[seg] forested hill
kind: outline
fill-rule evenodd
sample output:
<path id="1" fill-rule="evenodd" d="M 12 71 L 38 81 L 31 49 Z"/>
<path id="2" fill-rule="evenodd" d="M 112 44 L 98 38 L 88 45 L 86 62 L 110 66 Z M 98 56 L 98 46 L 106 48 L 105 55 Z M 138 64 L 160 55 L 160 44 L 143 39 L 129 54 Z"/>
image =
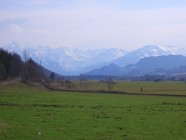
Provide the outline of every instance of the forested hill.
<path id="1" fill-rule="evenodd" d="M 47 78 L 43 72 L 43 68 L 36 63 L 30 58 L 26 57 L 26 54 L 25 56 L 25 60 L 23 61 L 19 55 L 15 53 L 11 53 L 3 49 L 0 49 L 0 81 L 3 81 L 9 79 L 13 79 L 19 77 L 20 77 L 23 82 L 26 82 L 30 81 L 35 82 L 40 82 L 40 81 L 42 78 L 45 79 Z M 46 69 L 45 70 L 46 72 Z"/>
<path id="2" fill-rule="evenodd" d="M 22 70 L 22 67 L 23 63 L 19 55 L 15 53 L 9 53 L 8 51 L 1 49 L 0 50 L 0 80 L 3 81 L 1 80 L 5 80 L 9 77 L 15 78 L 16 77 L 20 75 Z"/>

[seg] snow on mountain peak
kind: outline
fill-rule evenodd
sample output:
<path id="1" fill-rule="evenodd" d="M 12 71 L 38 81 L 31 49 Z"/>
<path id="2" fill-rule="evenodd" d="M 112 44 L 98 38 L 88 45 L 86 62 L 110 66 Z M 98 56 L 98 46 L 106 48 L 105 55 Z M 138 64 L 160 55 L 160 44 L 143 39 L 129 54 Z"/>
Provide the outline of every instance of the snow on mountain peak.
<path id="1" fill-rule="evenodd" d="M 16 43 L 11 43 L 10 45 L 4 46 L 9 51 L 18 53 L 21 57 L 23 55 L 23 51 L 26 50 L 29 55 L 32 59 L 38 63 L 40 63 L 41 62 L 43 66 L 53 71 L 57 72 L 61 74 L 65 74 L 65 70 L 68 74 L 69 72 L 78 73 L 84 71 L 89 67 L 95 68 L 95 66 L 102 65 L 106 62 L 108 62 L 116 58 L 123 56 L 127 52 L 123 50 L 115 48 L 108 49 L 90 50 L 82 50 L 72 49 L 65 47 L 55 48 L 51 48 L 47 46 L 40 45 L 36 46 L 30 45 L 20 45 Z"/>
<path id="2" fill-rule="evenodd" d="M 85 72 L 90 70 L 90 68 L 93 69 L 100 67 L 106 64 L 113 63 L 117 64 L 121 66 L 124 66 L 128 64 L 133 64 L 140 60 L 142 58 L 152 56 L 171 55 L 169 54 L 176 55 L 182 55 L 186 56 L 186 49 L 183 49 L 177 48 L 173 46 L 151 45 L 144 46 L 144 47 L 128 53 L 127 51 L 121 49 L 113 48 L 107 48 L 95 50 L 82 50 L 72 49 L 65 47 L 55 48 L 51 48 L 47 46 L 40 45 L 36 46 L 28 45 L 20 45 L 14 42 L 9 45 L 4 46 L 3 48 L 7 49 L 9 51 L 18 53 L 21 57 L 23 55 L 23 51 L 26 50 L 31 58 L 38 63 L 42 62 L 42 65 L 47 68 L 53 71 L 57 72 L 61 74 L 65 74 L 66 71 L 69 75 L 69 71 L 70 72 L 78 74 L 79 73 Z"/>
<path id="3" fill-rule="evenodd" d="M 138 49 L 131 52 L 130 52 L 124 56 L 119 58 L 114 61 L 114 63 L 119 65 L 121 66 L 125 66 L 129 64 L 134 64 L 136 63 L 141 59 L 145 57 L 155 56 L 170 55 L 181 55 L 186 56 L 186 49 L 183 49 L 177 48 L 173 46 L 154 45 L 148 45 Z"/>

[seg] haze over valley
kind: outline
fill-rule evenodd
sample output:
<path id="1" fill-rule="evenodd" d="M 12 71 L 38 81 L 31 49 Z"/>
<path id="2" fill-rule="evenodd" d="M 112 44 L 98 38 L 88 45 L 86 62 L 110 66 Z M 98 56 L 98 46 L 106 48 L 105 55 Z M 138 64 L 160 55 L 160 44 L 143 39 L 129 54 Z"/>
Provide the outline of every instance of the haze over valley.
<path id="1" fill-rule="evenodd" d="M 140 1 L 134 0 L 130 1 L 116 0 L 100 0 L 54 0 L 56 1 L 48 0 L 8 0 L 4 1 L 0 1 L 0 47 L 6 49 L 11 52 L 15 52 L 22 56 L 25 49 L 30 56 L 35 61 L 50 70 L 63 75 L 78 75 L 84 73 L 88 73 L 108 66 L 113 64 L 122 69 L 128 65 L 136 65 L 142 58 L 154 56 L 173 55 L 186 55 L 186 44 L 185 40 L 186 36 L 186 1 L 169 0 L 171 1 L 163 0 L 164 1 L 155 0 L 144 0 Z M 113 76 L 118 73 L 113 72 Z"/>
<path id="2" fill-rule="evenodd" d="M 0 0 L 0 140 L 94 140 L 186 140 L 186 0 Z"/>
<path id="3" fill-rule="evenodd" d="M 39 64 L 48 69 L 62 75 L 77 75 L 81 74 L 100 75 L 122 75 L 126 74 L 124 67 L 131 65 L 139 64 L 142 59 L 150 57 L 167 56 L 172 55 L 176 57 L 181 56 L 186 56 L 186 48 L 178 48 L 174 46 L 168 46 L 148 45 L 136 50 L 132 51 L 127 51 L 122 49 L 114 48 L 106 48 L 94 50 L 83 50 L 79 49 L 61 48 L 53 48 L 46 46 L 22 46 L 14 42 L 14 43 L 9 44 L 1 47 L 11 52 L 15 52 L 19 54 L 19 55 L 23 57 L 23 53 L 26 49 L 26 51 L 31 58 Z M 181 66 L 185 66 L 186 64 L 184 62 L 180 65 L 174 65 L 181 60 L 175 60 L 176 62 L 169 69 L 177 68 Z M 156 69 L 160 69 L 159 65 L 152 62 L 148 64 L 144 62 L 143 66 L 148 65 L 157 65 Z M 165 59 L 166 60 L 165 64 L 169 62 L 169 59 L 165 57 L 161 57 L 160 63 Z M 110 73 L 103 70 L 106 66 Z M 144 73 L 149 70 L 143 69 Z M 117 70 L 113 68 L 118 66 Z M 132 72 L 137 74 L 138 70 L 136 72 Z M 145 73 L 147 74 L 152 74 L 154 73 Z M 110 64 L 111 68 L 107 67 L 109 66 Z M 164 74 L 163 72 L 158 74 Z M 96 70 L 100 69 L 99 72 Z"/>

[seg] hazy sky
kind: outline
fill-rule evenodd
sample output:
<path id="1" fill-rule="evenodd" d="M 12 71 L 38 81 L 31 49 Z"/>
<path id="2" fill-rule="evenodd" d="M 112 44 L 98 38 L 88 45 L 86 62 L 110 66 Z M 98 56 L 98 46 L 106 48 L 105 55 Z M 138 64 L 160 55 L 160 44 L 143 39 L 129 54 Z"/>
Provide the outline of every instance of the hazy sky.
<path id="1" fill-rule="evenodd" d="M 0 0 L 0 44 L 6 44 L 14 41 L 22 44 L 43 45 L 47 45 L 51 47 L 58 47 L 62 46 L 64 47 L 93 49 L 94 48 L 102 48 L 106 47 L 109 48 L 113 47 L 122 48 L 126 50 L 132 50 L 149 44 L 172 45 L 179 47 L 186 47 L 186 0 Z"/>

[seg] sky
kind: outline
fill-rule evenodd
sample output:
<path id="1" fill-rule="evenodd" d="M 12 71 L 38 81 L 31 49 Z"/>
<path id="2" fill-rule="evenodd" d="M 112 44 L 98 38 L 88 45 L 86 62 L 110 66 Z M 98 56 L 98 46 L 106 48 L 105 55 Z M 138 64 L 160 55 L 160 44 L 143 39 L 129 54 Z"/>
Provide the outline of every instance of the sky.
<path id="1" fill-rule="evenodd" d="M 121 48 L 127 50 L 133 50 L 148 45 L 169 45 L 181 48 L 186 48 L 186 0 L 0 0 L 0 44 L 8 44 L 12 42 L 16 42 L 21 44 L 42 45 L 46 45 L 52 47 L 62 47 L 82 49 L 115 48 Z"/>

